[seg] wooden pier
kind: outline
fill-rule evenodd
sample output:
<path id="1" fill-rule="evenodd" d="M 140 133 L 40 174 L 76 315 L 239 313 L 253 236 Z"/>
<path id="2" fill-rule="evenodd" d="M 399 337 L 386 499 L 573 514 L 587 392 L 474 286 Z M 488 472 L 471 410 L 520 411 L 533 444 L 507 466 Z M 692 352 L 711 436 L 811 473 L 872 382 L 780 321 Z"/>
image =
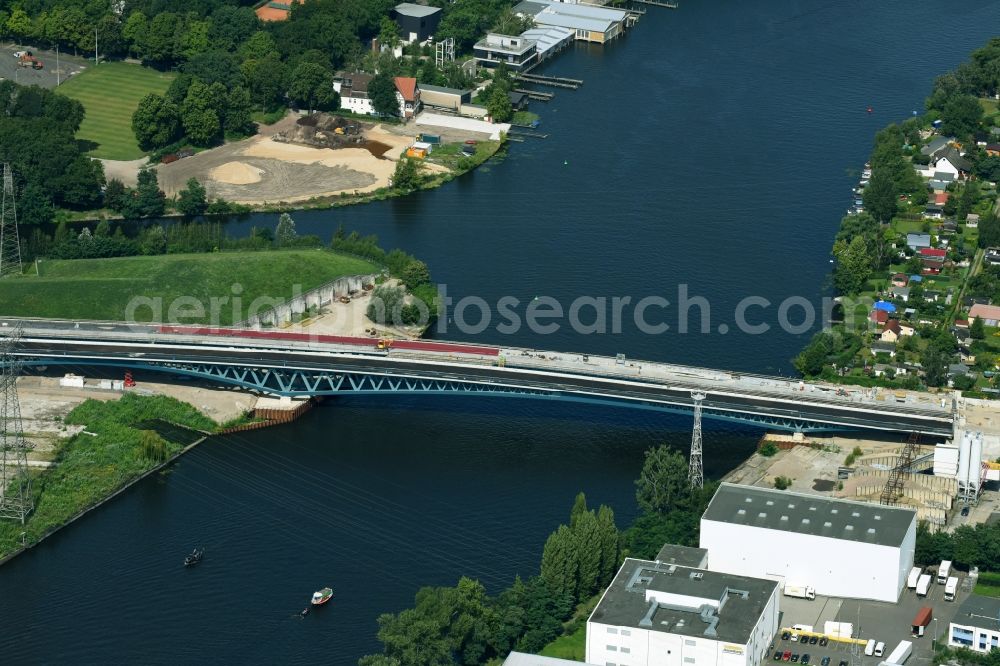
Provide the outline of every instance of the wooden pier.
<path id="1" fill-rule="evenodd" d="M 520 73 L 515 76 L 515 80 L 522 81 L 522 82 L 537 85 L 543 85 L 571 89 L 576 89 L 583 84 L 582 80 L 573 79 L 562 77 L 557 77 Z"/>
<path id="2" fill-rule="evenodd" d="M 514 89 L 514 92 L 521 93 L 527 95 L 531 100 L 547 102 L 552 100 L 555 96 L 554 93 L 530 90 L 528 89 Z"/>
<path id="3" fill-rule="evenodd" d="M 508 137 L 526 137 L 543 139 L 547 138 L 547 134 L 537 132 L 520 130 L 515 128 L 519 126 L 512 125 L 511 129 L 508 132 Z"/>

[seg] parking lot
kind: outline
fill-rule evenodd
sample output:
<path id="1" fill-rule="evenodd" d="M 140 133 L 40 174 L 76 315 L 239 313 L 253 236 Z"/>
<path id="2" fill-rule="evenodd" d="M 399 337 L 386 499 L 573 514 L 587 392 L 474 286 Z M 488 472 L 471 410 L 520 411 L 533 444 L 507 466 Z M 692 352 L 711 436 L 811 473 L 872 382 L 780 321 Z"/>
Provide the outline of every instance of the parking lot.
<path id="1" fill-rule="evenodd" d="M 934 635 L 945 640 L 949 625 L 961 603 L 970 594 L 965 576 L 960 576 L 959 592 L 954 603 L 943 600 L 944 585 L 932 584 L 927 597 L 918 597 L 913 590 L 904 589 L 897 604 L 849 599 L 841 599 L 817 596 L 815 600 L 781 597 L 781 628 L 786 629 L 796 625 L 812 626 L 816 632 L 822 633 L 826 621 L 846 622 L 854 625 L 854 636 L 867 640 L 871 639 L 886 643 L 883 657 L 866 656 L 862 645 L 857 651 L 861 666 L 878 666 L 902 640 L 912 641 L 913 651 L 905 666 L 930 666 L 934 663 L 932 645 Z M 809 655 L 809 666 L 821 666 L 823 657 L 830 657 L 829 666 L 839 666 L 840 662 L 852 663 L 852 644 L 831 640 L 826 646 L 819 646 L 819 640 L 811 644 L 789 639 L 783 640 L 780 633 L 774 640 L 774 649 L 769 657 L 773 662 L 773 651 L 788 652 L 799 655 L 799 664 L 804 653 Z M 923 637 L 913 638 L 910 625 L 920 609 L 926 606 L 933 608 L 933 618 Z"/>
<path id="2" fill-rule="evenodd" d="M 39 50 L 32 47 L 4 43 L 0 48 L 0 79 L 11 80 L 23 85 L 36 85 L 47 88 L 52 88 L 83 70 L 89 62 L 84 58 L 64 53 L 59 53 L 57 74 L 57 60 L 55 51 Z M 43 68 L 39 70 L 20 66 L 13 53 L 28 50 L 39 60 L 43 62 Z"/>

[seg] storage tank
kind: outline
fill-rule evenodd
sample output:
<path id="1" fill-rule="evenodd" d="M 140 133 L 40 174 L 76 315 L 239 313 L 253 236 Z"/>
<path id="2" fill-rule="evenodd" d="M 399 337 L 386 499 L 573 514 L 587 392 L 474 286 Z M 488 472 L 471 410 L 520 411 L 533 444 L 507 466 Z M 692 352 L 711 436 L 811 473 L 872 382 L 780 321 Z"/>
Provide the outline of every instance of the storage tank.
<path id="1" fill-rule="evenodd" d="M 958 477 L 959 461 L 959 446 L 954 443 L 946 443 L 935 446 L 934 450 L 933 475 L 954 478 Z"/>
<path id="2" fill-rule="evenodd" d="M 983 450 L 983 438 L 981 433 L 976 433 L 970 437 L 971 441 L 971 447 L 968 476 L 969 482 L 974 489 L 978 490 L 981 478 L 981 470 Z"/>
<path id="3" fill-rule="evenodd" d="M 968 485 L 969 479 L 968 472 L 971 449 L 970 433 L 964 431 L 959 442 L 958 481 L 959 487 L 964 489 Z"/>

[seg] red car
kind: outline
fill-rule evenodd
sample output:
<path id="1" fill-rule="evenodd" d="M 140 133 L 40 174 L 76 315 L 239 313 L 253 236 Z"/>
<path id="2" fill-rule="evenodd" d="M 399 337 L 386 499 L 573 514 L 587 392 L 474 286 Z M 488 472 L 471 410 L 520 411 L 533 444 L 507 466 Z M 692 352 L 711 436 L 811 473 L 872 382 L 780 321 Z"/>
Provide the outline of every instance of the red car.
<path id="1" fill-rule="evenodd" d="M 782 656 L 782 661 L 789 661 L 791 657 L 791 651 L 785 651 Z"/>

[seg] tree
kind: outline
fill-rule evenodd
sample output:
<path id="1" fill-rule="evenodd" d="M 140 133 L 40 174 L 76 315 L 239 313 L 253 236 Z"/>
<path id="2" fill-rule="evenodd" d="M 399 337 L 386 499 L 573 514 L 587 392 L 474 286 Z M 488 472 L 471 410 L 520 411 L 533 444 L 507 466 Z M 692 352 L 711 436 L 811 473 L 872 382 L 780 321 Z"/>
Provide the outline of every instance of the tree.
<path id="1" fill-rule="evenodd" d="M 588 512 L 585 494 L 581 491 L 576 497 L 570 515 L 570 528 L 572 529 L 576 527 L 580 518 L 583 514 Z"/>
<path id="2" fill-rule="evenodd" d="M 221 123 L 213 102 L 213 97 L 209 87 L 200 81 L 195 80 L 190 86 L 180 111 L 181 120 L 186 134 L 189 140 L 196 145 L 206 146 L 212 144 L 218 139 L 221 129 Z"/>
<path id="3" fill-rule="evenodd" d="M 43 187 L 35 183 L 29 183 L 25 188 L 21 197 L 17 202 L 17 209 L 18 221 L 24 225 L 43 225 L 51 223 L 55 215 L 55 210 L 51 198 Z"/>
<path id="4" fill-rule="evenodd" d="M 1000 246 L 1000 219 L 992 211 L 982 218 L 978 226 L 979 235 L 978 238 L 978 246 L 981 248 Z"/>
<path id="5" fill-rule="evenodd" d="M 981 340 L 985 339 L 985 335 L 983 319 L 982 317 L 976 317 L 972 322 L 970 326 L 970 334 L 973 339 Z"/>
<path id="6" fill-rule="evenodd" d="M 318 64 L 309 62 L 301 62 L 291 73 L 288 92 L 291 99 L 308 109 L 310 113 L 316 108 L 333 110 L 338 107 L 339 97 L 332 87 L 332 77 L 331 72 Z"/>
<path id="7" fill-rule="evenodd" d="M 579 566 L 577 555 L 577 543 L 572 530 L 567 525 L 562 525 L 549 536 L 543 549 L 540 576 L 555 594 L 572 596 L 576 595 Z"/>
<path id="8" fill-rule="evenodd" d="M 245 87 L 235 87 L 228 94 L 225 107 L 223 124 L 225 132 L 236 135 L 250 135 L 256 131 L 256 126 L 252 118 L 250 93 Z"/>
<path id="9" fill-rule="evenodd" d="M 126 194 L 126 189 L 123 182 L 113 177 L 107 184 L 104 193 L 104 206 L 112 210 L 120 211 L 123 205 Z"/>
<path id="10" fill-rule="evenodd" d="M 797 370 L 807 377 L 814 377 L 820 374 L 827 362 L 827 359 L 833 350 L 830 333 L 821 331 L 814 335 L 810 342 L 795 358 L 793 362 Z"/>
<path id="11" fill-rule="evenodd" d="M 261 58 L 244 62 L 241 68 L 245 79 L 250 90 L 252 101 L 263 110 L 269 110 L 280 104 L 286 89 L 287 70 L 285 65 L 276 53 L 270 53 Z"/>
<path id="12" fill-rule="evenodd" d="M 391 186 L 405 192 L 413 191 L 419 187 L 422 180 L 419 170 L 419 165 L 415 160 L 404 156 L 400 158 L 396 165 L 392 179 Z"/>
<path id="13" fill-rule="evenodd" d="M 368 93 L 371 100 L 374 111 L 379 115 L 391 117 L 398 117 L 400 113 L 399 103 L 396 96 L 397 93 L 395 85 L 391 77 L 383 73 L 379 73 L 369 82 Z"/>
<path id="14" fill-rule="evenodd" d="M 577 570 L 577 582 L 576 597 L 577 601 L 582 601 L 588 598 L 597 591 L 601 582 L 602 553 L 601 549 L 600 528 L 595 513 L 591 511 L 585 511 L 580 515 L 576 526 L 572 528 L 575 542 Z"/>
<path id="15" fill-rule="evenodd" d="M 921 362 L 924 372 L 924 377 L 925 383 L 929 386 L 935 387 L 944 385 L 947 381 L 947 367 L 949 358 L 940 350 L 931 346 L 922 355 Z"/>
<path id="16" fill-rule="evenodd" d="M 864 206 L 877 221 L 883 224 L 889 223 L 896 212 L 897 208 L 898 191 L 890 175 L 884 169 L 875 169 L 868 185 L 863 192 L 863 198 Z"/>
<path id="17" fill-rule="evenodd" d="M 604 505 L 600 505 L 597 516 L 601 557 L 600 574 L 600 585 L 607 585 L 611 580 L 620 564 L 620 534 L 616 525 L 613 509 Z"/>
<path id="18" fill-rule="evenodd" d="M 277 245 L 280 247 L 292 246 L 295 242 L 297 237 L 297 233 L 294 220 L 288 213 L 282 213 L 279 218 L 275 234 Z"/>
<path id="19" fill-rule="evenodd" d="M 848 243 L 842 240 L 835 241 L 833 253 L 837 261 L 834 276 L 834 283 L 839 292 L 846 295 L 855 295 L 864 289 L 871 272 L 873 262 L 865 238 L 861 236 L 856 236 Z"/>
<path id="20" fill-rule="evenodd" d="M 972 136 L 978 127 L 983 115 L 983 109 L 978 100 L 970 95 L 959 95 L 947 102 L 941 113 L 942 131 L 962 139 Z"/>
<path id="21" fill-rule="evenodd" d="M 408 262 L 401 274 L 401 279 L 411 290 L 430 283 L 431 279 L 429 269 L 425 262 L 415 259 Z"/>
<path id="22" fill-rule="evenodd" d="M 155 149 L 168 145 L 177 139 L 180 127 L 179 112 L 177 106 L 161 96 L 151 93 L 143 97 L 132 117 L 132 130 L 141 148 L 145 150 Z"/>
<path id="23" fill-rule="evenodd" d="M 501 87 L 494 87 L 488 98 L 486 106 L 488 113 L 494 122 L 500 123 L 509 121 L 513 116 L 513 109 L 508 92 Z"/>
<path id="24" fill-rule="evenodd" d="M 126 206 L 122 212 L 126 218 L 151 217 L 157 217 L 162 215 L 165 209 L 165 196 L 158 186 L 157 172 L 153 169 L 144 168 L 139 171 L 137 178 L 137 186 L 132 196 L 127 198 Z"/>
<path id="25" fill-rule="evenodd" d="M 192 177 L 186 182 L 186 188 L 179 193 L 176 205 L 177 210 L 182 214 L 189 217 L 199 216 L 205 213 L 207 206 L 207 193 L 205 188 L 197 179 Z"/>
<path id="26" fill-rule="evenodd" d="M 648 513 L 666 514 L 688 498 L 690 491 L 688 479 L 688 465 L 683 455 L 664 444 L 646 451 L 644 464 L 639 478 L 636 482 L 636 497 L 639 508 Z"/>
<path id="27" fill-rule="evenodd" d="M 398 25 L 393 20 L 388 17 L 381 18 L 378 40 L 380 46 L 387 48 L 391 51 L 398 45 L 400 41 Z"/>

